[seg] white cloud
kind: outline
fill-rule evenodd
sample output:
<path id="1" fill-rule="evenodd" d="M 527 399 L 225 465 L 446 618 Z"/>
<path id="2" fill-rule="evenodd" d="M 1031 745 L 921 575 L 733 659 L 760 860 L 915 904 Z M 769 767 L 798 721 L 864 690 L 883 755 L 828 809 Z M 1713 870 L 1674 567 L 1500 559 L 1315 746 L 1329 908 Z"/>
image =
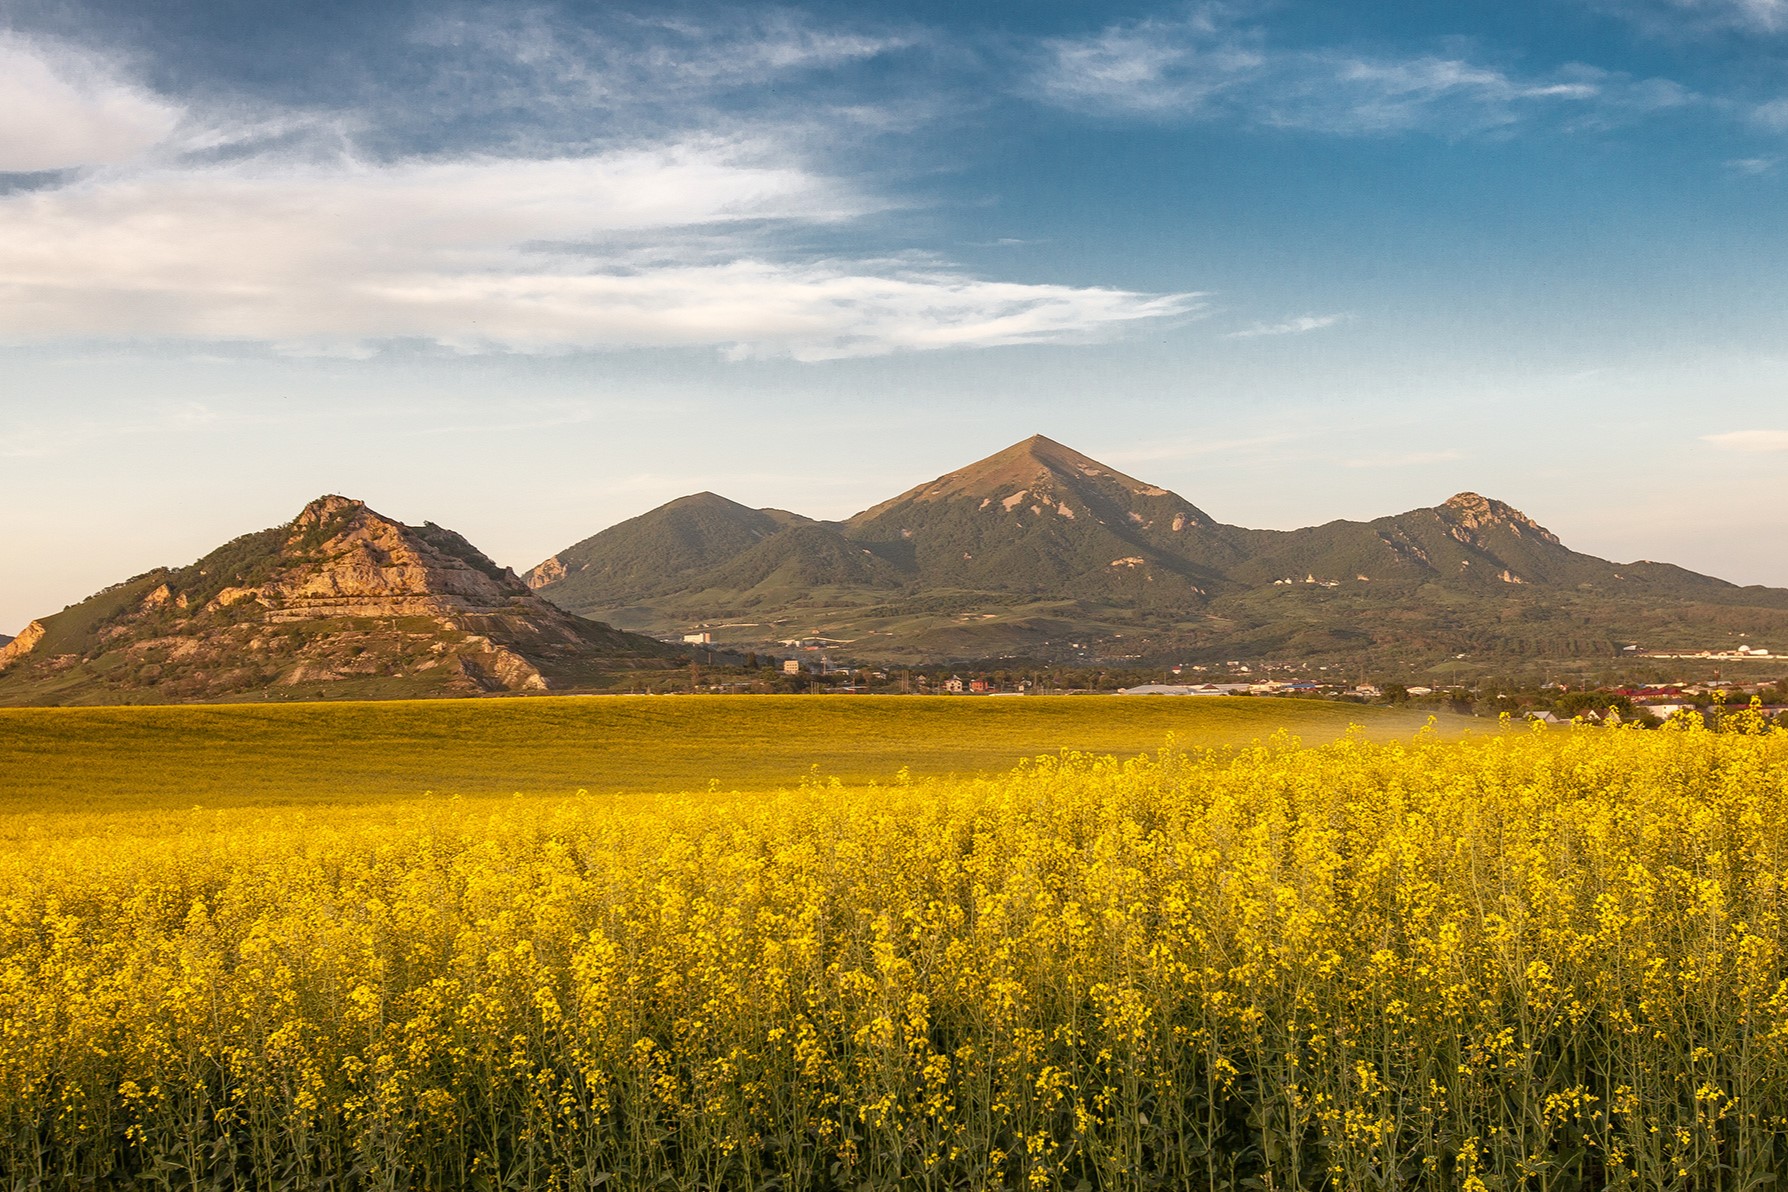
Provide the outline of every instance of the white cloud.
<path id="1" fill-rule="evenodd" d="M 1092 36 L 1045 41 L 1032 81 L 1033 92 L 1049 103 L 1096 112 L 1160 118 L 1226 119 L 1258 126 L 1353 135 L 1384 134 L 1419 129 L 1455 134 L 1489 131 L 1553 112 L 1572 120 L 1608 121 L 1693 102 L 1693 94 L 1666 80 L 1637 80 L 1576 64 L 1539 76 L 1523 76 L 1453 55 L 1375 56 L 1331 49 L 1297 50 L 1271 46 L 1259 30 L 1228 24 L 1214 7 L 1180 21 L 1150 20 L 1111 26 Z"/>
<path id="2" fill-rule="evenodd" d="M 1277 432 L 1270 434 L 1225 439 L 1189 438 L 1153 443 L 1148 447 L 1107 449 L 1099 451 L 1099 457 L 1117 465 L 1129 465 L 1186 460 L 1217 454 L 1256 452 L 1260 449 L 1280 446 L 1299 437 L 1290 433 Z"/>
<path id="3" fill-rule="evenodd" d="M 1672 0 L 1673 6 L 1686 12 L 1704 16 L 1720 23 L 1748 30 L 1774 33 L 1788 29 L 1788 0 Z"/>
<path id="4" fill-rule="evenodd" d="M 1108 334 L 1129 323 L 1191 313 L 1200 297 L 984 280 L 941 266 L 826 258 L 790 259 L 777 251 L 777 232 L 859 220 L 884 204 L 802 165 L 782 147 L 764 141 L 695 137 L 680 143 L 550 160 L 483 159 L 389 164 L 252 159 L 228 164 L 105 171 L 66 186 L 0 196 L 0 336 L 17 341 L 88 337 L 170 337 L 267 342 L 291 352 L 355 355 L 376 341 L 414 338 L 465 351 L 541 351 L 618 346 L 711 345 L 737 356 L 782 355 L 811 359 L 924 349 L 1074 341 Z"/>
<path id="5" fill-rule="evenodd" d="M 1224 90 L 1254 78 L 1266 68 L 1267 57 L 1224 31 L 1210 13 L 1200 13 L 1184 21 L 1147 20 L 1109 27 L 1090 37 L 1054 39 L 1044 42 L 1045 61 L 1036 81 L 1043 96 L 1064 106 L 1144 113 L 1194 113 Z"/>
<path id="6" fill-rule="evenodd" d="M 50 171 L 126 161 L 139 157 L 172 135 L 182 119 L 182 108 L 126 80 L 113 63 L 72 46 L 0 31 L 0 173 Z"/>
<path id="7" fill-rule="evenodd" d="M 1728 160 L 1725 164 L 1728 169 L 1737 174 L 1748 176 L 1760 176 L 1773 172 L 1779 163 L 1779 159 L 1772 157 L 1754 157 Z"/>
<path id="8" fill-rule="evenodd" d="M 1751 121 L 1765 130 L 1773 132 L 1788 132 L 1788 98 L 1780 98 L 1757 105 L 1750 110 Z"/>
<path id="9" fill-rule="evenodd" d="M 1271 324 L 1258 323 L 1250 327 L 1228 333 L 1224 338 L 1241 339 L 1303 334 L 1332 327 L 1345 320 L 1348 316 L 1341 314 L 1317 316 L 1302 316 Z"/>
<path id="10" fill-rule="evenodd" d="M 1686 33 L 1703 33 L 1717 31 L 1772 34 L 1788 31 L 1788 0 L 1607 0 L 1597 5 L 1627 17 L 1655 36 L 1674 37 Z"/>
<path id="11" fill-rule="evenodd" d="M 1723 449 L 1747 453 L 1769 453 L 1788 452 L 1788 430 L 1770 429 L 1749 429 L 1701 436 L 1702 441 Z"/>
<path id="12" fill-rule="evenodd" d="M 536 81 L 548 80 L 562 96 L 569 88 L 577 98 L 638 102 L 670 93 L 757 85 L 791 72 L 829 69 L 877 57 L 913 44 L 910 36 L 815 26 L 797 13 L 780 9 L 716 15 L 697 24 L 670 18 L 609 22 L 596 29 L 556 21 L 544 10 L 497 6 L 465 16 L 431 18 L 417 30 L 417 43 L 451 49 L 462 57 L 471 52 L 503 61 Z M 650 96 L 641 96 L 642 84 L 649 84 Z"/>
<path id="13" fill-rule="evenodd" d="M 544 8 L 514 5 L 487 5 L 424 20 L 412 33 L 413 53 L 425 60 L 437 54 L 436 78 L 419 105 L 413 93 L 379 107 L 379 120 L 392 127 L 426 132 L 448 116 L 462 135 L 510 144 L 576 144 L 623 129 L 636 136 L 689 128 L 693 116 L 732 121 L 773 111 L 782 123 L 822 120 L 866 126 L 908 119 L 911 104 L 861 103 L 861 92 L 830 89 L 826 74 L 913 46 L 914 34 L 818 24 L 805 15 L 779 8 L 715 10 L 698 21 L 643 17 L 601 5 L 573 21 Z"/>
<path id="14" fill-rule="evenodd" d="M 424 40 L 450 54 L 432 93 L 469 92 L 440 112 L 506 110 L 522 132 L 495 118 L 484 141 L 505 151 L 380 161 L 355 149 L 353 130 L 403 144 L 384 107 L 353 116 L 258 112 L 254 118 L 200 113 L 131 82 L 109 62 L 73 47 L 0 35 L 0 170 L 70 171 L 51 185 L 0 193 L 0 341 L 167 339 L 258 344 L 287 355 L 364 358 L 389 341 L 418 340 L 457 350 L 539 352 L 633 346 L 711 346 L 732 357 L 785 356 L 808 360 L 912 350 L 1091 341 L 1138 323 L 1201 311 L 1202 296 L 988 280 L 935 260 L 883 259 L 787 245 L 833 239 L 892 205 L 811 164 L 827 140 L 812 117 L 757 121 L 758 133 L 692 133 L 691 126 L 739 127 L 706 111 L 714 93 L 865 60 L 908 44 L 901 37 L 816 28 L 778 9 L 698 27 L 635 19 L 626 37 L 599 35 L 496 9 L 494 18 L 432 24 Z M 658 104 L 649 120 L 615 115 Z"/>
<path id="15" fill-rule="evenodd" d="M 1454 461 L 1464 458 L 1463 453 L 1455 449 L 1402 453 L 1348 459 L 1344 461 L 1344 466 L 1353 469 L 1373 469 L 1405 467 Z"/>

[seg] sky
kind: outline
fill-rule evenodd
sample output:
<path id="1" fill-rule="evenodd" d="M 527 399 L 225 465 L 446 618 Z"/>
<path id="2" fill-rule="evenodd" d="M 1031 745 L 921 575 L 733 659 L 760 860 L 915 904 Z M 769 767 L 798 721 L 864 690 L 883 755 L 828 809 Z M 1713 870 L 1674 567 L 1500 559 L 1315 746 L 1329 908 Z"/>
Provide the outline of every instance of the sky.
<path id="1" fill-rule="evenodd" d="M 1667 560 L 1743 583 L 1788 583 L 1788 0 L 1500 0 L 1240 3 L 718 4 L 0 0 L 0 634 L 155 565 L 183 565 L 235 535 L 287 521 L 313 496 L 340 491 L 401 520 L 449 525 L 518 571 L 610 524 L 692 491 L 836 518 L 1040 432 L 1183 495 L 1223 522 L 1278 528 L 1401 512 L 1471 489 L 1510 502 L 1590 554 Z"/>

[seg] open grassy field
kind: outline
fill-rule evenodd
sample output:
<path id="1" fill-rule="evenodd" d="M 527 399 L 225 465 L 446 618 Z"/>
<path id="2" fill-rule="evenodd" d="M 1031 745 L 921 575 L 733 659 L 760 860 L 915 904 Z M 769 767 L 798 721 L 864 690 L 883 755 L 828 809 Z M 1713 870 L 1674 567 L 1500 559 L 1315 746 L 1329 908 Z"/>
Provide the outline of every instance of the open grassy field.
<path id="1" fill-rule="evenodd" d="M 920 777 L 1004 771 L 1022 758 L 1066 749 L 1129 756 L 1160 748 L 1171 733 L 1182 746 L 1243 744 L 1285 730 L 1312 744 L 1337 739 L 1354 723 L 1377 740 L 1411 734 L 1426 718 L 1389 709 L 1287 699 L 1088 697 L 995 698 L 694 696 L 631 697 L 0 710 L 0 813 L 364 802 L 419 796 L 653 792 L 705 789 L 762 790 L 795 784 L 812 770 L 850 782 L 887 781 L 903 768 Z"/>

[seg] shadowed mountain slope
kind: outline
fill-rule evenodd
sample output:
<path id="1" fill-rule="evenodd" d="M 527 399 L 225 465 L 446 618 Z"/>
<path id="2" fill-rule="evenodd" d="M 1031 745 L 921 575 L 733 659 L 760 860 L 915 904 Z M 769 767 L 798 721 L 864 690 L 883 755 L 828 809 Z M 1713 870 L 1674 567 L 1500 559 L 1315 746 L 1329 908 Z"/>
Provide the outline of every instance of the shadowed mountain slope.
<path id="1" fill-rule="evenodd" d="M 596 683 L 619 667 L 668 665 L 673 647 L 569 614 L 534 595 L 525 584 L 454 532 L 430 523 L 415 528 L 379 515 L 358 501 L 331 495 L 310 503 L 292 523 L 240 537 L 187 567 L 151 571 L 36 622 L 0 651 L 0 703 L 266 698 L 301 695 L 410 696 L 550 689 Z"/>

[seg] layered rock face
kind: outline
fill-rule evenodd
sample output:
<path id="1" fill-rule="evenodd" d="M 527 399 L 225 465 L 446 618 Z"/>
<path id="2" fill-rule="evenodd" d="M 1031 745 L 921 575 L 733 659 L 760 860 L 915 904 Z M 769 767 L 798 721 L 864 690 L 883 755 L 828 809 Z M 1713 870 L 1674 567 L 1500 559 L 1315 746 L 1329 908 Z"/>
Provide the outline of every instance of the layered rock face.
<path id="1" fill-rule="evenodd" d="M 567 613 L 533 594 L 525 583 L 452 531 L 435 525 L 408 526 L 343 496 L 326 496 L 311 503 L 290 524 L 237 539 L 188 567 L 152 571 L 33 624 L 0 653 L 0 702 L 86 702 L 108 698 L 221 699 L 305 695 L 395 696 L 562 689 L 598 685 L 618 669 L 669 665 L 673 647 Z"/>
<path id="2" fill-rule="evenodd" d="M 214 599 L 218 605 L 235 605 L 251 600 L 267 610 L 271 621 L 292 621 L 334 615 L 369 617 L 425 616 L 450 618 L 526 607 L 538 616 L 548 610 L 537 607 L 527 586 L 513 572 L 500 568 L 459 535 L 428 523 L 418 529 L 386 518 L 356 500 L 329 495 L 309 504 L 293 522 L 281 548 L 286 564 L 256 586 L 222 589 Z"/>

